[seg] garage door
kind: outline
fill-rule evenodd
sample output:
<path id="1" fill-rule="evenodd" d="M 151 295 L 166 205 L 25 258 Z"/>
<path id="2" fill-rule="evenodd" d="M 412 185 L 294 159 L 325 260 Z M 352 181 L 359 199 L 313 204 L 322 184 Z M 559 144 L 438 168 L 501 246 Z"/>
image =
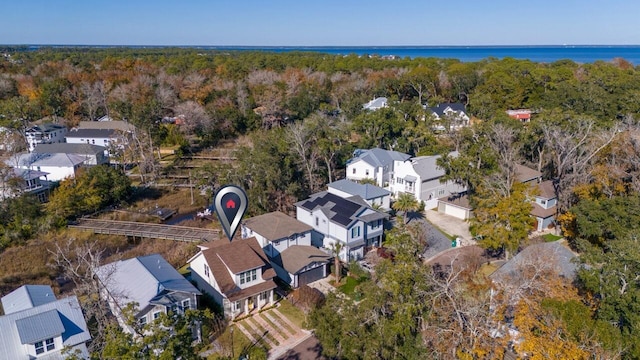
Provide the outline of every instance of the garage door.
<path id="1" fill-rule="evenodd" d="M 465 209 L 460 208 L 453 206 L 451 206 L 447 204 L 445 208 L 445 214 L 464 220 L 466 216 L 466 212 Z"/>
<path id="2" fill-rule="evenodd" d="M 321 266 L 308 271 L 307 271 L 298 275 L 298 286 L 306 285 L 306 284 L 322 279 L 324 274 L 324 266 Z"/>

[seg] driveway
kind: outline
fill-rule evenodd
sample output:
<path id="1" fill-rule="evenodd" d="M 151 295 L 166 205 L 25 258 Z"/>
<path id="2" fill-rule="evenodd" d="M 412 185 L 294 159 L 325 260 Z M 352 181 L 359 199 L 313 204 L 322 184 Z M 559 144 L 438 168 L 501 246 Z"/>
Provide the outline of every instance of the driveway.
<path id="1" fill-rule="evenodd" d="M 419 218 L 415 219 L 412 219 L 411 222 L 420 222 L 425 232 L 427 244 L 427 247 L 423 255 L 423 258 L 426 259 L 430 258 L 438 254 L 451 248 L 451 240 L 439 230 L 435 227 L 428 221 L 423 218 Z"/>
<path id="2" fill-rule="evenodd" d="M 424 212 L 426 219 L 433 224 L 443 231 L 452 236 L 456 236 L 460 237 L 464 240 L 472 240 L 472 236 L 469 230 L 469 224 L 468 222 L 449 215 L 446 215 L 430 209 Z M 465 243 L 466 246 L 469 243 Z"/>

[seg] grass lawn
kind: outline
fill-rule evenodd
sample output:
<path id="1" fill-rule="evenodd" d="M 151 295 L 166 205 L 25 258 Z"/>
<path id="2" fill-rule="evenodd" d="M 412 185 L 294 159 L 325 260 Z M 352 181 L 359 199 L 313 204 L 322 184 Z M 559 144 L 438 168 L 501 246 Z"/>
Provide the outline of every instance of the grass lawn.
<path id="1" fill-rule="evenodd" d="M 498 266 L 496 264 L 490 263 L 491 264 L 483 264 L 479 270 L 479 274 L 480 273 L 487 277 L 497 270 Z"/>
<path id="2" fill-rule="evenodd" d="M 305 318 L 306 320 L 305 314 L 299 309 L 293 305 L 286 299 L 282 299 L 279 303 L 278 310 L 292 322 L 292 323 L 301 328 L 304 328 Z"/>
<path id="3" fill-rule="evenodd" d="M 552 234 L 546 234 L 542 236 L 545 242 L 552 242 L 563 238 L 564 237 Z"/>
<path id="4" fill-rule="evenodd" d="M 368 278 L 364 277 L 361 277 L 357 279 L 351 276 L 347 276 L 345 280 L 345 283 L 339 287 L 338 288 L 341 292 L 348 296 L 353 298 L 355 295 L 355 289 L 360 283 L 364 282 Z"/>
<path id="5" fill-rule="evenodd" d="M 224 333 L 220 336 L 218 340 L 226 344 L 223 346 L 231 346 L 230 341 L 231 343 L 231 333 L 233 336 L 233 352 L 236 356 L 251 346 L 251 341 L 238 329 L 234 329 L 233 333 L 230 332 L 230 327 L 227 327 Z M 207 357 L 208 360 L 228 359 L 222 354 L 215 353 Z"/>

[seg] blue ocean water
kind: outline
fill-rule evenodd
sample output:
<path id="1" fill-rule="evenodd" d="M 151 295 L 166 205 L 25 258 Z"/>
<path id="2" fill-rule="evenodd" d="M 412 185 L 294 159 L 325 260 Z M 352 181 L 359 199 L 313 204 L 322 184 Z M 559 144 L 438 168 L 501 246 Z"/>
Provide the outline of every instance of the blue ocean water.
<path id="1" fill-rule="evenodd" d="M 501 59 L 507 57 L 518 59 L 526 59 L 536 62 L 551 62 L 566 59 L 579 63 L 591 63 L 597 61 L 610 61 L 615 58 L 622 58 L 636 65 L 640 65 L 640 45 L 620 46 L 616 45 L 606 46 L 565 45 L 567 46 L 392 46 L 370 47 L 333 47 L 329 46 L 291 47 L 287 46 L 281 47 L 254 47 L 232 46 L 203 46 L 198 48 L 223 50 L 281 52 L 300 51 L 307 51 L 341 55 L 357 54 L 362 55 L 397 56 L 401 58 L 407 57 L 412 58 L 422 57 L 449 58 L 458 59 L 464 62 L 478 61 L 489 58 L 496 58 Z"/>

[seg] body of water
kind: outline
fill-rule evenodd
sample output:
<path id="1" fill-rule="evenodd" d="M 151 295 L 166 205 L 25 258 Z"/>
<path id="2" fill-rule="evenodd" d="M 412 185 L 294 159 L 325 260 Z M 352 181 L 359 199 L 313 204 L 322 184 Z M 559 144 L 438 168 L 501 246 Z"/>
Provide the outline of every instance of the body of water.
<path id="1" fill-rule="evenodd" d="M 415 58 L 421 57 L 450 58 L 458 59 L 465 62 L 472 62 L 490 58 L 502 58 L 509 57 L 519 59 L 526 59 L 536 62 L 552 62 L 567 59 L 580 63 L 591 63 L 597 61 L 610 61 L 615 58 L 622 58 L 636 65 L 640 65 L 640 46 L 414 46 L 352 47 L 253 47 L 230 46 L 226 47 L 204 46 L 199 48 L 221 50 L 282 52 L 299 51 L 307 51 L 325 53 L 337 55 L 347 55 L 351 54 L 364 55 L 391 56 Z"/>

